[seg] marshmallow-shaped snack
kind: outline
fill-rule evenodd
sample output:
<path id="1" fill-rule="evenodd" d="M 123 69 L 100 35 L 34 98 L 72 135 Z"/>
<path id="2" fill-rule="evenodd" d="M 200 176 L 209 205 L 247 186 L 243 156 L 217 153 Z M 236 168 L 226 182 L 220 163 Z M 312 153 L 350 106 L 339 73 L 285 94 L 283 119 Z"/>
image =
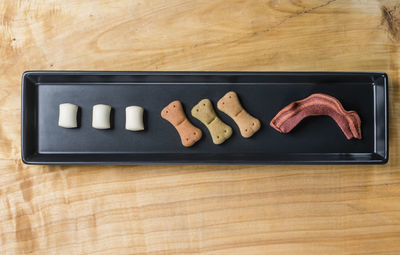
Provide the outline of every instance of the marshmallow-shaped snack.
<path id="1" fill-rule="evenodd" d="M 77 128 L 77 116 L 78 106 L 70 103 L 64 103 L 59 105 L 59 119 L 58 124 L 60 127 L 69 128 Z"/>
<path id="2" fill-rule="evenodd" d="M 125 126 L 126 130 L 135 131 L 139 131 L 144 130 L 143 115 L 144 110 L 142 107 L 138 106 L 128 106 L 130 107 L 126 107 L 125 111 L 126 113 L 126 121 Z"/>
<path id="3" fill-rule="evenodd" d="M 102 104 L 98 104 L 93 106 L 92 123 L 92 127 L 98 129 L 109 129 L 110 127 L 110 120 L 111 106 Z"/>

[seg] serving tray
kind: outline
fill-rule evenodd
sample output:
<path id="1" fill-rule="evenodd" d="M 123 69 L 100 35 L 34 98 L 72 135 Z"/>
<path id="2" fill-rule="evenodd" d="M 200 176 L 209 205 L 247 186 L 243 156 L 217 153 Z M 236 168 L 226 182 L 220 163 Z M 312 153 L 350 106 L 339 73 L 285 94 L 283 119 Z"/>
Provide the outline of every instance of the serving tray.
<path id="1" fill-rule="evenodd" d="M 240 164 L 331 164 L 386 163 L 388 159 L 388 116 L 387 75 L 383 73 L 290 72 L 114 72 L 92 71 L 28 71 L 22 75 L 22 161 L 28 164 Z M 323 93 L 328 94 L 340 100 L 346 110 L 355 110 L 360 116 L 362 123 L 362 140 L 347 140 L 332 118 L 326 116 L 318 116 L 306 118 L 289 134 L 281 134 L 269 126 L 271 119 L 284 107 L 292 102 L 306 97 L 314 93 Z M 233 136 L 221 145 L 214 145 L 207 129 L 201 122 L 191 116 L 190 109 L 203 98 L 208 98 L 213 102 L 215 110 L 217 101 L 227 92 L 232 90 L 237 93 L 245 109 L 261 121 L 262 127 L 254 136 L 248 139 L 242 138 L 234 121 L 217 109 L 218 117 L 233 128 Z M 183 104 L 187 115 L 191 122 L 203 131 L 203 138 L 192 147 L 187 148 L 183 146 L 174 127 L 160 116 L 161 110 L 173 100 L 180 100 Z M 96 104 L 107 104 L 112 106 L 112 130 L 98 130 L 91 127 L 92 116 L 92 107 Z M 59 104 L 68 102 L 79 106 L 78 119 L 79 129 L 66 129 L 58 126 L 58 116 Z M 145 131 L 133 132 L 125 130 L 125 106 L 138 105 L 144 108 Z"/>

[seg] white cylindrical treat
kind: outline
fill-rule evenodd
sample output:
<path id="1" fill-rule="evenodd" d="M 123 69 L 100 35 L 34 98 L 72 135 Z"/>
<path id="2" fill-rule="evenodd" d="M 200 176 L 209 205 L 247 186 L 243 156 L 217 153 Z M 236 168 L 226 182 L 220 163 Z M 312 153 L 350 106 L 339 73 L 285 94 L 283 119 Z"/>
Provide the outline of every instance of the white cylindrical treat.
<path id="1" fill-rule="evenodd" d="M 130 107 L 126 107 L 126 123 L 125 128 L 128 130 L 135 131 L 139 131 L 144 130 L 143 115 L 144 110 L 142 107 L 138 106 L 128 106 Z"/>
<path id="2" fill-rule="evenodd" d="M 111 106 L 102 104 L 98 104 L 93 106 L 92 123 L 92 127 L 98 129 L 109 129 L 110 127 L 110 118 Z"/>
<path id="3" fill-rule="evenodd" d="M 60 127 L 69 128 L 77 128 L 77 116 L 78 106 L 70 103 L 64 103 L 59 105 L 59 119 L 58 124 Z"/>

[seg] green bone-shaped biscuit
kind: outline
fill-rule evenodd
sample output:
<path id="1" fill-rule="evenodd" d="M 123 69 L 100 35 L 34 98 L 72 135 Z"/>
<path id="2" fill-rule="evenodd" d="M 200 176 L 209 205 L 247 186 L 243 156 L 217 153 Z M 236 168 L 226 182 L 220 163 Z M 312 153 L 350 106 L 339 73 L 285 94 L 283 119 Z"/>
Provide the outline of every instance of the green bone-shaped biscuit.
<path id="1" fill-rule="evenodd" d="M 208 99 L 203 99 L 196 105 L 192 108 L 191 112 L 192 116 L 196 118 L 202 122 L 208 129 L 211 135 L 214 144 L 221 144 L 229 138 L 232 134 L 232 128 L 223 122 L 216 114 L 213 107 L 212 102 Z"/>

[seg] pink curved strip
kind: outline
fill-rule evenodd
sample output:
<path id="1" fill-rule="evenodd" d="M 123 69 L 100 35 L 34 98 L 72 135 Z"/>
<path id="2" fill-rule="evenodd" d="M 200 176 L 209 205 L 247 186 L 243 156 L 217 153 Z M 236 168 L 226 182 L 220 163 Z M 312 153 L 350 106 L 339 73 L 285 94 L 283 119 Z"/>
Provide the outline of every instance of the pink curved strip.
<path id="1" fill-rule="evenodd" d="M 334 119 L 345 135 L 347 139 L 355 138 L 360 139 L 362 138 L 361 131 L 361 121 L 358 114 L 354 111 L 346 111 L 341 104 L 340 101 L 335 98 L 325 94 L 313 94 L 302 100 L 297 101 L 290 104 L 281 110 L 270 122 L 271 127 L 282 133 L 288 133 L 305 118 L 310 116 L 325 115 L 329 116 Z"/>

